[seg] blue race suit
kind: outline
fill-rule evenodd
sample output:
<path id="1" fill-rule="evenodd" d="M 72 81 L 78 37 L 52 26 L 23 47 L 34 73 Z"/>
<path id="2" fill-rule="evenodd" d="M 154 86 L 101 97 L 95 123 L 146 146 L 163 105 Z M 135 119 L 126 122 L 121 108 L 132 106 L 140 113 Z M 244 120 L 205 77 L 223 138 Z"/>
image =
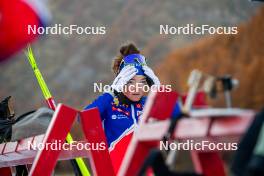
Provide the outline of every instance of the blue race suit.
<path id="1" fill-rule="evenodd" d="M 130 103 L 130 104 L 119 102 L 119 100 L 117 96 L 113 96 L 109 93 L 104 93 L 95 100 L 89 105 L 85 107 L 85 110 L 91 108 L 97 107 L 99 109 L 101 118 L 105 132 L 109 149 L 110 151 L 114 148 L 115 144 L 119 142 L 124 136 L 134 131 L 134 129 L 137 125 L 137 123 L 142 113 L 146 98 L 147 97 L 142 97 L 141 100 L 135 103 Z"/>
<path id="2" fill-rule="evenodd" d="M 109 93 L 104 93 L 89 105 L 84 108 L 87 109 L 96 107 L 99 109 L 101 118 L 106 136 L 113 167 L 115 172 L 117 173 L 121 164 L 127 148 L 131 140 L 133 135 L 133 131 L 136 129 L 138 120 L 140 119 L 146 99 L 146 97 L 142 97 L 140 101 L 136 102 L 124 103 L 121 98 L 121 102 L 119 102 L 119 98 L 117 96 L 113 96 Z M 172 114 L 173 115 L 178 114 L 180 111 L 178 102 L 175 109 Z"/>

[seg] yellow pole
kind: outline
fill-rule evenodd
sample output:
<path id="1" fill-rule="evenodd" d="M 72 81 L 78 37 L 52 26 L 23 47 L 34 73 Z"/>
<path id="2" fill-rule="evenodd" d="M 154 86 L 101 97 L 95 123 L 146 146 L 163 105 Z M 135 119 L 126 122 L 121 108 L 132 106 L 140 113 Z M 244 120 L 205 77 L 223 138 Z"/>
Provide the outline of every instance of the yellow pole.
<path id="1" fill-rule="evenodd" d="M 38 82 L 41 89 L 44 97 L 47 101 L 51 99 L 53 99 L 49 90 L 46 84 L 38 67 L 35 60 L 33 52 L 29 44 L 28 49 L 26 55 L 31 66 L 33 70 Z M 78 157 L 79 158 L 75 158 L 75 160 L 83 176 L 90 176 L 89 170 L 88 170 L 86 165 L 85 164 L 84 160 L 82 158 Z M 69 132 L 66 138 L 66 142 L 70 144 L 70 143 L 74 142 L 72 137 L 70 133 Z M 50 108 L 54 110 L 51 106 Z M 55 103 L 54 106 L 55 108 Z"/>

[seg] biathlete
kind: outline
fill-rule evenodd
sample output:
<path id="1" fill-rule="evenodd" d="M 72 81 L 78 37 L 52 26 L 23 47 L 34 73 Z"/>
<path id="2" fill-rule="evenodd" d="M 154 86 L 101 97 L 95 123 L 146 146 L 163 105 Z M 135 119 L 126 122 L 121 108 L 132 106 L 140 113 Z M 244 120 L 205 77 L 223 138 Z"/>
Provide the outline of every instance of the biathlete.
<path id="1" fill-rule="evenodd" d="M 106 92 L 101 95 L 89 105 L 84 108 L 88 109 L 96 107 L 99 109 L 101 118 L 106 136 L 109 150 L 115 172 L 119 171 L 118 170 L 134 130 L 136 130 L 138 122 L 142 113 L 146 99 L 146 93 L 143 86 L 160 86 L 160 82 L 158 78 L 154 73 L 151 68 L 147 66 L 145 58 L 135 46 L 134 44 L 128 44 L 120 48 L 120 55 L 113 60 L 112 69 L 116 75 L 116 76 L 111 86 L 111 91 Z"/>

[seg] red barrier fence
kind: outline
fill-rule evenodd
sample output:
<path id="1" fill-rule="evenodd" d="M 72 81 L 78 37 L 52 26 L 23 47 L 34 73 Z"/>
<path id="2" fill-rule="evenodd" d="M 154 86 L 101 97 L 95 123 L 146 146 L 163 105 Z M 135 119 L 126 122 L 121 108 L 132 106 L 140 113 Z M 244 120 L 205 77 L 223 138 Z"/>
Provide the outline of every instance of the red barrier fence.
<path id="1" fill-rule="evenodd" d="M 8 167 L 25 164 L 33 164 L 30 171 L 30 175 L 35 175 L 42 176 L 51 174 L 56 164 L 57 160 L 65 160 L 77 157 L 89 157 L 94 175 L 105 176 L 114 175 L 113 169 L 107 148 L 106 137 L 103 130 L 99 113 L 96 108 L 81 112 L 61 104 L 57 108 L 47 131 L 45 135 L 41 135 L 25 139 L 15 142 L 11 142 L 0 144 L 0 172 L 2 176 L 10 175 L 10 171 Z M 170 120 L 170 116 L 178 97 L 173 91 L 168 93 L 151 93 L 148 98 L 145 108 L 138 127 L 135 131 L 132 140 L 129 145 L 126 154 L 119 171 L 117 175 L 124 176 L 136 175 L 148 153 L 151 149 L 159 147 L 159 142 L 167 131 Z M 184 118 L 179 121 L 174 132 L 174 139 L 180 142 L 188 140 L 192 140 L 196 142 L 207 140 L 213 142 L 237 142 L 242 134 L 244 133 L 254 116 L 254 112 L 236 109 L 210 109 L 196 110 L 191 112 L 191 118 Z M 106 145 L 106 150 L 79 150 L 75 149 L 66 151 L 52 150 L 38 150 L 28 149 L 28 143 L 36 144 L 40 143 L 44 144 L 58 140 L 64 141 L 73 123 L 78 115 L 81 120 L 81 125 L 87 141 L 77 141 L 80 142 L 99 143 L 104 142 Z M 219 154 L 220 151 L 206 149 L 202 151 L 191 151 L 191 155 L 196 173 L 201 173 L 207 176 L 226 176 L 224 164 Z"/>

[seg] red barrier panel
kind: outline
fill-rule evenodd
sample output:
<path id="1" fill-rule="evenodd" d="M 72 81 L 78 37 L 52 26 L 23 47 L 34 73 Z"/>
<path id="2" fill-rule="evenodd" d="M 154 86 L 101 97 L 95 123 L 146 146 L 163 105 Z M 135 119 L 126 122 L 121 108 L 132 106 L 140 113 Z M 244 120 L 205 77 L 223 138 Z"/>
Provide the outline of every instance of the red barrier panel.
<path id="1" fill-rule="evenodd" d="M 95 175 L 102 176 L 115 176 L 111 161 L 109 153 L 105 135 L 103 130 L 99 112 L 97 108 L 94 108 L 87 111 L 84 111 L 80 113 L 81 118 L 81 122 L 85 136 L 87 140 L 90 144 L 99 144 L 99 148 L 103 149 L 104 150 L 91 151 L 91 159 L 92 157 L 91 164 Z"/>
<path id="2" fill-rule="evenodd" d="M 67 135 L 70 130 L 73 123 L 77 115 L 77 111 L 64 105 L 60 104 L 57 108 L 52 119 L 48 128 L 45 136 L 43 140 L 43 144 L 45 147 L 48 143 L 50 144 L 55 141 L 65 141 L 65 139 Z M 51 175 L 52 172 L 55 166 L 57 160 L 59 156 L 60 150 L 54 150 L 49 149 L 49 150 L 39 150 L 34 160 L 32 167 L 30 171 L 30 175 L 35 176 L 40 176 Z"/>
<path id="3" fill-rule="evenodd" d="M 34 162 L 30 171 L 30 175 L 34 176 L 49 175 L 51 174 L 59 157 L 60 151 L 64 159 L 74 158 L 74 156 L 76 154 L 80 155 L 81 152 L 83 156 L 91 156 L 91 162 L 93 170 L 93 175 L 108 176 L 114 175 L 113 167 L 112 167 L 105 136 L 103 130 L 99 112 L 97 108 L 81 112 L 60 104 L 57 108 L 47 131 L 44 139 L 43 140 L 43 145 L 57 141 L 65 141 L 66 136 L 70 130 L 71 126 L 79 113 L 80 117 L 82 126 L 87 141 L 83 141 L 83 144 L 89 144 L 90 146 L 95 145 L 93 146 L 99 145 L 99 148 L 90 147 L 90 150 L 84 150 L 82 151 L 74 150 L 70 152 L 66 151 L 54 150 L 40 150 L 35 158 Z M 73 151 L 78 151 L 75 154 Z"/>
<path id="4" fill-rule="evenodd" d="M 129 146 L 121 167 L 118 173 L 119 176 L 131 176 L 137 174 L 145 158 L 151 149 L 159 147 L 158 144 L 167 131 L 170 122 L 168 113 L 173 111 L 168 108 L 167 104 L 175 101 L 175 97 L 169 94 L 159 93 L 151 93 L 149 96 L 145 106 L 141 121 L 137 131 L 135 132 L 131 143 Z M 234 111 L 230 110 L 222 109 L 222 113 L 226 115 L 222 117 L 218 116 L 213 113 L 208 113 L 207 111 L 204 113 L 199 112 L 200 116 L 196 116 L 192 118 L 184 118 L 179 121 L 174 132 L 174 138 L 180 142 L 184 142 L 188 140 L 192 140 L 195 142 L 200 142 L 206 140 L 213 142 L 238 142 L 239 138 L 246 130 L 254 116 L 254 112 L 250 111 L 238 111 L 236 108 Z M 195 170 L 197 173 L 201 173 L 206 176 L 224 176 L 226 175 L 223 162 L 217 149 L 212 151 L 208 149 L 201 151 L 192 150 L 191 154 Z M 161 114 L 166 114 L 166 117 L 160 117 Z M 221 113 L 221 110 L 217 109 L 217 113 Z M 198 102 L 204 102 L 201 98 Z M 168 97 L 172 97 L 170 102 Z M 167 98 L 162 98 L 162 96 L 166 96 Z M 195 105 L 199 107 L 199 104 Z M 174 106 L 168 106 L 171 108 Z M 153 113 L 153 112 L 157 112 L 157 114 Z M 149 120 L 151 119 L 157 119 L 155 120 Z M 155 115 L 159 116 L 155 117 Z"/>
<path id="5" fill-rule="evenodd" d="M 163 125 L 163 127 L 157 126 L 158 128 L 152 130 L 145 128 L 148 122 L 152 119 L 161 120 L 161 121 L 170 118 L 171 115 L 178 99 L 178 94 L 175 92 L 168 92 L 164 93 L 156 92 L 152 92 L 148 97 L 140 123 L 138 130 L 134 132 L 134 135 L 130 144 L 128 148 L 121 167 L 117 175 L 122 176 L 132 176 L 137 174 L 140 168 L 148 154 L 151 148 L 154 148 L 158 146 L 158 142 L 168 129 L 168 123 Z M 142 141 L 142 137 L 146 135 L 151 139 L 143 140 Z M 153 138 L 155 134 L 158 134 L 158 140 Z M 152 123 L 155 124 L 155 122 Z"/>

